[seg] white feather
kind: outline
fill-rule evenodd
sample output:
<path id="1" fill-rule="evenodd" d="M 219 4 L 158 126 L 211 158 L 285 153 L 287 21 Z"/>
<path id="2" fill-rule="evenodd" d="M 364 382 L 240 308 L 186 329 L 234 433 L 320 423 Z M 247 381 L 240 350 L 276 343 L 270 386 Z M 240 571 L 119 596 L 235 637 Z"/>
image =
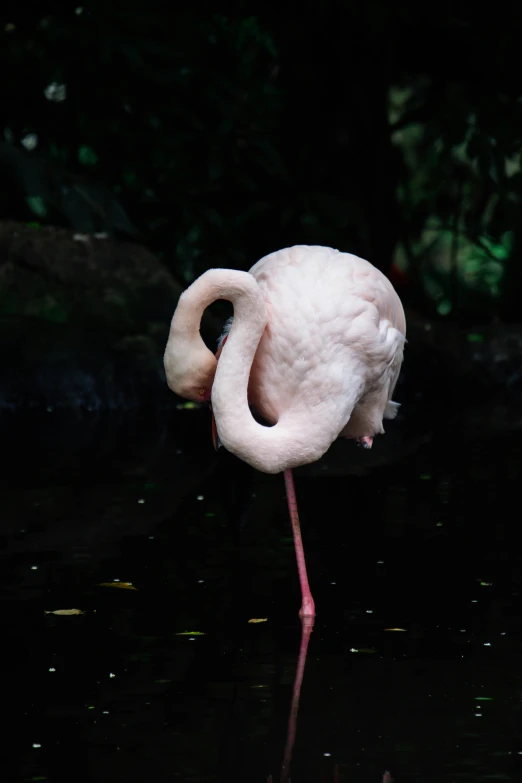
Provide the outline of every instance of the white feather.
<path id="1" fill-rule="evenodd" d="M 228 335 L 232 326 L 233 320 L 233 316 L 231 316 L 225 323 L 223 328 L 223 332 L 218 339 L 217 344 L 218 351 L 221 347 L 223 342 Z"/>

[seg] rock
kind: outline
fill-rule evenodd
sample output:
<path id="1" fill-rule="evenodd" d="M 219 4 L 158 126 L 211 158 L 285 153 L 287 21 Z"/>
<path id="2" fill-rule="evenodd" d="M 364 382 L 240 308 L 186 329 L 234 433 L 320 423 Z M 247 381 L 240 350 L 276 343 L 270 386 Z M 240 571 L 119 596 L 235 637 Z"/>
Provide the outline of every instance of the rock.
<path id="1" fill-rule="evenodd" d="M 162 360 L 170 321 L 182 287 L 150 251 L 136 244 L 113 241 L 104 236 L 76 234 L 68 230 L 5 222 L 0 224 L 0 336 L 2 371 L 0 377 L 0 409 L 20 409 L 25 407 L 80 408 L 91 410 L 128 408 L 144 404 L 174 404 L 175 398 L 166 386 Z"/>

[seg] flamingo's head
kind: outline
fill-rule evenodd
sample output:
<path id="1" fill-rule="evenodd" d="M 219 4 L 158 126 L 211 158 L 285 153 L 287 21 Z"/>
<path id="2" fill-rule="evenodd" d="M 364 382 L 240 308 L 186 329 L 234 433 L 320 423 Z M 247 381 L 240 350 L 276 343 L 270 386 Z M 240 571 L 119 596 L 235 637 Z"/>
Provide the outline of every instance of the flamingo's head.
<path id="1" fill-rule="evenodd" d="M 171 334 L 166 349 L 164 359 L 164 365 L 169 388 L 183 398 L 197 402 L 210 402 L 212 386 L 216 370 L 217 362 L 215 356 L 209 351 L 201 340 L 192 342 L 181 339 L 177 339 Z"/>

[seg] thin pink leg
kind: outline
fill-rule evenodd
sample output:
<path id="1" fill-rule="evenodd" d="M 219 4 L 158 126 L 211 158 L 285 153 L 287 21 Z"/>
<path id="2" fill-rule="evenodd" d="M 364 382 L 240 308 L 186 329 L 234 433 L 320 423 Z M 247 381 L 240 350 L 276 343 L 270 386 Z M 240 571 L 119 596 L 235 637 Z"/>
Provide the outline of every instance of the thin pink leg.
<path id="1" fill-rule="evenodd" d="M 311 593 L 308 581 L 298 513 L 292 469 L 286 469 L 284 474 L 287 498 L 289 511 L 293 532 L 294 541 L 297 563 L 302 595 L 302 605 L 299 613 L 301 617 L 315 617 L 315 605 Z"/>

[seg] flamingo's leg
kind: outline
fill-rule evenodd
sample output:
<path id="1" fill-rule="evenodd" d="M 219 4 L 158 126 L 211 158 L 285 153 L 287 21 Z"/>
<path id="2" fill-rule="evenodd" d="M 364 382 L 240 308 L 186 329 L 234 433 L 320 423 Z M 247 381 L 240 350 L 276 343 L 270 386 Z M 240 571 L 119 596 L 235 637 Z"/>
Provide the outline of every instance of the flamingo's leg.
<path id="1" fill-rule="evenodd" d="M 297 563 L 302 595 L 302 605 L 299 613 L 301 617 L 315 617 L 315 606 L 308 582 L 303 545 L 298 514 L 293 475 L 291 469 L 286 469 L 284 473 L 288 506 L 293 532 L 294 541 Z"/>

